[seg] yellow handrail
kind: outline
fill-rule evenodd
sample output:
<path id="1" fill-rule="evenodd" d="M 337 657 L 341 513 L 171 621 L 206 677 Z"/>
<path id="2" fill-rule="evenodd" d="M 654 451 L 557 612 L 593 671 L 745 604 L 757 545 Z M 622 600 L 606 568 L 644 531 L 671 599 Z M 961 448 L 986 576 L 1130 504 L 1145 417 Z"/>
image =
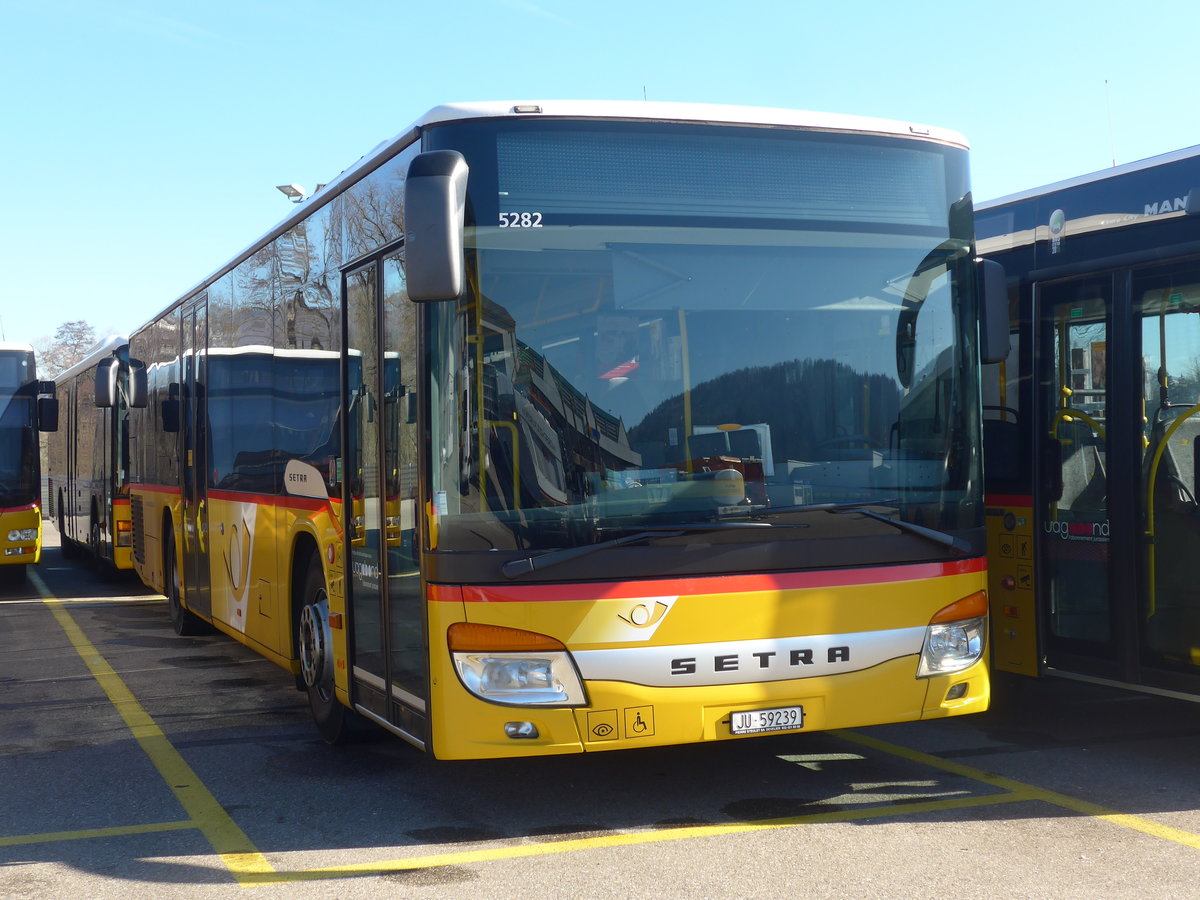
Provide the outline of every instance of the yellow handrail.
<path id="1" fill-rule="evenodd" d="M 1148 472 L 1146 496 L 1146 527 L 1148 571 L 1148 588 L 1147 619 L 1152 618 L 1156 613 L 1155 542 L 1154 507 L 1155 487 L 1159 465 L 1170 438 L 1183 422 L 1200 411 L 1200 403 L 1191 407 L 1168 427 L 1158 444 L 1152 456 Z"/>

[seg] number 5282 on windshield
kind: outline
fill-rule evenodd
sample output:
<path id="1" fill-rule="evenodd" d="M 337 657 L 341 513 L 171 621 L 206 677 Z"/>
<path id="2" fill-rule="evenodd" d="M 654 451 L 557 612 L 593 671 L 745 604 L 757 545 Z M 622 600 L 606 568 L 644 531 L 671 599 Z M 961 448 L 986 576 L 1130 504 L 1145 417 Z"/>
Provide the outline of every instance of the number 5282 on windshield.
<path id="1" fill-rule="evenodd" d="M 499 228 L 542 228 L 543 215 L 541 212 L 499 212 Z"/>

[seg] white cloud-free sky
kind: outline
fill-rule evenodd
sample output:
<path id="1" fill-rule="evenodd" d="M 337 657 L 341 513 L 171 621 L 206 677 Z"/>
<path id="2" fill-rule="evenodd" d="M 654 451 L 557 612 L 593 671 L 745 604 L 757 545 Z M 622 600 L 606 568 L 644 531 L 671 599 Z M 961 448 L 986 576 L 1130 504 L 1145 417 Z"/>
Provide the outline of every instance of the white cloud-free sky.
<path id="1" fill-rule="evenodd" d="M 651 0 L 586 3 L 575 0 L 376 0 L 260 2 L 256 0 L 0 0 L 0 267 L 0 338 L 37 343 L 64 321 L 86 319 L 101 333 L 133 330 L 292 211 L 276 184 L 324 182 L 440 102 L 494 99 L 594 99 L 688 101 L 783 107 L 905 120 L 958 130 L 971 140 L 975 197 L 986 199 L 1200 143 L 1194 100 L 1200 92 L 1200 55 L 1190 51 L 1200 12 L 1192 0 L 1160 0 L 1154 4 L 1012 0 L 1002 3 L 769 0 Z"/>

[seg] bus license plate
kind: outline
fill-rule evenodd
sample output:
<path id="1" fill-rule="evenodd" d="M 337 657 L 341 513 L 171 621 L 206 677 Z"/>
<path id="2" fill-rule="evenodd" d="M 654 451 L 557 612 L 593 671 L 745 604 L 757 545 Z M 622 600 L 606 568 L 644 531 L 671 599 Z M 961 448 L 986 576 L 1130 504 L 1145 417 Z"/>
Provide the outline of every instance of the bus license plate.
<path id="1" fill-rule="evenodd" d="M 770 709 L 739 711 L 731 713 L 731 733 L 737 735 L 799 729 L 803 728 L 804 714 L 802 705 Z"/>

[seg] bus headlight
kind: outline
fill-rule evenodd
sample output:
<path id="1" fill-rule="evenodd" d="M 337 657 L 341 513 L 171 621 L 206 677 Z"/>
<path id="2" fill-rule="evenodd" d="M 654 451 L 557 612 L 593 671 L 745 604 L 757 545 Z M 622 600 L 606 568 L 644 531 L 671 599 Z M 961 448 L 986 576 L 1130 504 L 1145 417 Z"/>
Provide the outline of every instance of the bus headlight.
<path id="1" fill-rule="evenodd" d="M 466 689 L 483 700 L 504 705 L 563 706 L 586 706 L 586 695 L 572 657 L 562 643 L 548 636 L 506 627 L 457 622 L 448 629 L 448 644 L 457 675 Z"/>
<path id="2" fill-rule="evenodd" d="M 7 540 L 13 543 L 37 540 L 37 528 L 27 528 L 25 529 L 14 529 L 9 531 L 7 535 Z"/>
<path id="3" fill-rule="evenodd" d="M 982 658 L 986 643 L 987 623 L 987 598 L 985 592 L 979 592 L 944 608 L 933 616 L 927 628 L 917 673 L 918 678 L 958 672 L 972 666 Z"/>

